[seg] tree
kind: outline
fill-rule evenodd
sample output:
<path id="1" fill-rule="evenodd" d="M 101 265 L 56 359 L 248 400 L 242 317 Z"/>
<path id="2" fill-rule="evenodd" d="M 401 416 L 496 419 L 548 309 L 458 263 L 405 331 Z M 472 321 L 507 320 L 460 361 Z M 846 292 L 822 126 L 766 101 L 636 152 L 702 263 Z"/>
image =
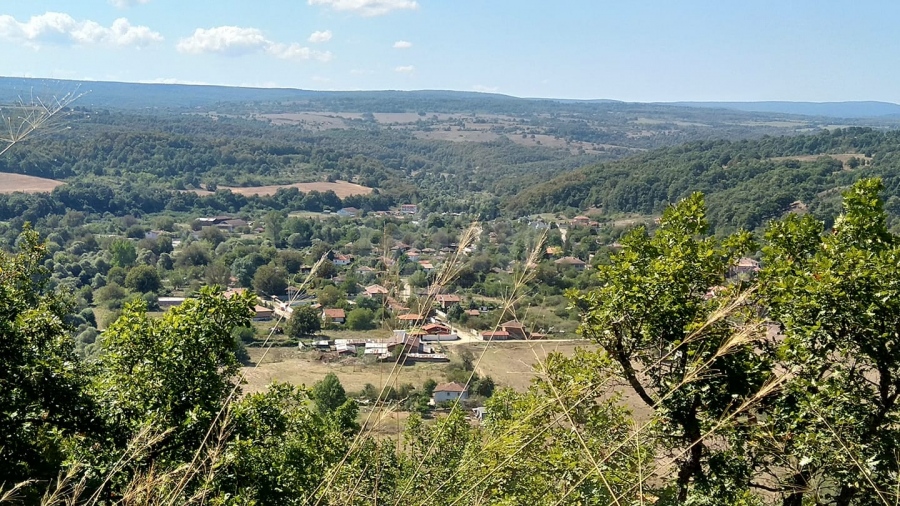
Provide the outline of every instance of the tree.
<path id="1" fill-rule="evenodd" d="M 333 285 L 327 285 L 318 290 L 317 299 L 318 303 L 325 307 L 333 307 L 341 301 L 345 299 L 346 294 L 337 287 Z"/>
<path id="2" fill-rule="evenodd" d="M 138 301 L 127 304 L 120 317 L 105 330 L 97 366 L 98 372 L 91 380 L 91 393 L 99 404 L 104 430 L 94 430 L 90 437 L 79 443 L 77 457 L 83 462 L 102 467 L 118 458 L 116 453 L 124 448 L 143 430 L 149 428 L 162 434 L 147 445 L 134 465 L 140 467 L 189 461 L 201 443 L 232 391 L 237 389 L 236 376 L 239 366 L 235 353 L 236 342 L 231 333 L 232 328 L 250 326 L 253 300 L 250 294 L 225 299 L 210 288 L 203 288 L 198 295 L 169 310 L 160 319 L 148 316 L 142 302 Z"/>
<path id="3" fill-rule="evenodd" d="M 805 504 L 804 496 L 817 484 L 833 487 L 831 502 L 838 505 L 883 503 L 885 492 L 896 486 L 900 407 L 900 354 L 896 353 L 900 313 L 900 237 L 888 233 L 885 210 L 878 194 L 884 189 L 880 180 L 861 180 L 843 195 L 844 214 L 836 220 L 832 233 L 824 233 L 824 224 L 807 215 L 802 217 L 792 215 L 770 225 L 766 235 L 768 246 L 764 249 L 761 296 L 773 319 L 781 324 L 785 338 L 782 348 L 783 369 L 793 372 L 768 414 L 761 432 L 781 435 L 777 452 L 769 464 L 787 474 L 783 486 L 786 506 Z"/>
<path id="4" fill-rule="evenodd" d="M 324 414 L 329 414 L 334 412 L 347 401 L 346 393 L 340 381 L 334 373 L 328 373 L 322 380 L 314 384 L 310 391 L 310 397 L 316 404 L 317 409 Z"/>
<path id="5" fill-rule="evenodd" d="M 267 264 L 257 269 L 253 278 L 253 288 L 259 293 L 263 295 L 283 295 L 287 289 L 286 273 L 281 269 L 271 264 Z"/>
<path id="6" fill-rule="evenodd" d="M 130 269 L 125 279 L 125 287 L 138 293 L 157 292 L 161 286 L 161 281 L 155 268 L 145 265 L 139 265 Z"/>
<path id="7" fill-rule="evenodd" d="M 114 266 L 123 268 L 132 266 L 137 258 L 137 254 L 135 246 L 130 240 L 121 238 L 113 240 L 110 244 L 109 249 L 111 256 L 111 260 Z"/>
<path id="8" fill-rule="evenodd" d="M 12 484 L 28 480 L 51 480 L 57 475 L 64 453 L 62 448 L 66 438 L 78 432 L 90 430 L 93 407 L 84 392 L 87 376 L 75 354 L 74 341 L 68 336 L 71 329 L 62 324 L 70 309 L 58 292 L 47 291 L 48 273 L 41 265 L 46 255 L 45 245 L 40 243 L 37 233 L 26 227 L 19 239 L 19 254 L 13 255 L 0 252 L 0 344 L 0 453 L 0 483 Z"/>
<path id="9" fill-rule="evenodd" d="M 308 306 L 300 306 L 293 309 L 288 325 L 288 334 L 294 338 L 299 338 L 313 335 L 321 329 L 321 319 L 318 311 Z"/>
<path id="10" fill-rule="evenodd" d="M 374 313 L 370 310 L 362 308 L 357 308 L 352 310 L 347 314 L 346 323 L 347 328 L 354 330 L 369 330 L 373 328 Z"/>
<path id="11" fill-rule="evenodd" d="M 180 267 L 191 267 L 204 266 L 210 263 L 211 257 L 209 250 L 206 246 L 199 242 L 193 242 L 184 247 L 176 256 L 176 265 Z"/>
<path id="12" fill-rule="evenodd" d="M 258 268 L 266 263 L 265 259 L 258 253 L 254 253 L 246 256 L 240 257 L 233 261 L 231 268 L 232 274 L 237 278 L 240 285 L 244 287 L 251 287 L 255 273 Z"/>
<path id="13" fill-rule="evenodd" d="M 585 294 L 569 291 L 569 296 L 581 313 L 581 333 L 599 344 L 616 363 L 616 371 L 642 401 L 659 416 L 656 442 L 665 451 L 674 451 L 679 457 L 674 485 L 677 502 L 684 503 L 692 496 L 715 496 L 732 502 L 747 489 L 750 460 L 743 457 L 742 444 L 729 441 L 721 420 L 728 419 L 730 409 L 757 393 L 769 371 L 764 354 L 753 353 L 753 316 L 750 308 L 730 303 L 735 290 L 711 290 L 724 284 L 731 265 L 754 246 L 748 233 L 738 233 L 720 240 L 708 235 L 703 197 L 697 193 L 665 210 L 656 233 L 651 236 L 641 226 L 622 239 L 623 250 L 599 269 L 600 287 Z M 748 339 L 734 341 L 729 338 L 748 332 Z M 721 315 L 723 306 L 730 308 L 726 318 Z M 708 442 L 714 434 L 718 437 L 714 446 Z"/>

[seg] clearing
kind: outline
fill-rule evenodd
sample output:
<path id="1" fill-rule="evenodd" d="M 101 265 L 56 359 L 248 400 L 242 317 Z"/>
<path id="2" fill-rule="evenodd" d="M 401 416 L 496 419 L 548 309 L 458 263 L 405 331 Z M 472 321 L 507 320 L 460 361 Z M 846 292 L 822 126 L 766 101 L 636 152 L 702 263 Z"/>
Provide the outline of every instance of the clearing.
<path id="1" fill-rule="evenodd" d="M 0 173 L 0 194 L 5 194 L 17 192 L 32 193 L 48 193 L 58 186 L 65 184 L 55 180 L 19 174 L 5 173 Z"/>
<path id="2" fill-rule="evenodd" d="M 343 198 L 353 195 L 366 195 L 372 193 L 372 188 L 345 181 L 337 181 L 335 182 L 319 182 L 299 183 L 279 185 L 271 185 L 251 187 L 239 187 L 219 186 L 218 188 L 224 190 L 230 190 L 232 193 L 247 196 L 257 195 L 262 196 L 267 196 L 274 195 L 280 188 L 295 188 L 304 193 L 315 191 L 322 193 L 329 191 L 333 191 L 338 197 Z M 211 195 L 213 192 L 202 190 L 191 190 L 198 195 Z"/>
<path id="3" fill-rule="evenodd" d="M 844 170 L 850 170 L 849 161 L 852 158 L 856 158 L 860 161 L 860 165 L 866 165 L 870 163 L 872 158 L 863 154 L 855 153 L 843 153 L 839 154 L 831 154 L 809 155 L 774 157 L 767 159 L 775 162 L 789 160 L 794 160 L 802 162 L 809 162 L 814 161 L 822 157 L 828 157 L 842 162 Z"/>
<path id="4" fill-rule="evenodd" d="M 365 363 L 362 359 L 347 358 L 331 362 L 326 360 L 327 355 L 312 351 L 301 351 L 295 348 L 282 348 L 272 347 L 261 361 L 264 351 L 260 348 L 247 348 L 254 366 L 244 367 L 242 371 L 247 382 L 244 389 L 247 393 L 260 391 L 273 381 L 310 386 L 332 371 L 337 375 L 348 392 L 359 392 L 368 382 L 380 388 L 392 380 L 395 385 L 408 382 L 419 388 L 430 377 L 439 382 L 446 382 L 445 373 L 447 365 L 438 363 L 419 363 L 395 368 L 393 362 Z M 551 351 L 571 355 L 577 347 L 593 347 L 589 342 L 547 340 L 543 341 L 522 341 L 495 343 L 470 343 L 447 346 L 446 353 L 455 359 L 464 350 L 470 350 L 478 363 L 476 370 L 480 375 L 490 375 L 499 385 L 508 386 L 520 391 L 527 389 L 534 374 L 533 366 L 539 359 L 543 360 Z"/>

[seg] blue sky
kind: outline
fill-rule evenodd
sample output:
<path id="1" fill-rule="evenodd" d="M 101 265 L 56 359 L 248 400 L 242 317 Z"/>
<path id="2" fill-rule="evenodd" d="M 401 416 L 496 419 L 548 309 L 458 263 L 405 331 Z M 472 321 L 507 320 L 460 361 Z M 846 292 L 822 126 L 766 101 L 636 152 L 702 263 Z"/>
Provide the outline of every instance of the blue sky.
<path id="1" fill-rule="evenodd" d="M 882 100 L 900 103 L 900 37 L 895 33 L 900 21 L 900 1 L 733 1 L 476 0 L 254 0 L 0 0 L 0 75 L 140 82 L 171 82 L 348 90 L 395 89 L 444 89 L 497 92 L 519 96 L 644 101 L 710 100 Z"/>

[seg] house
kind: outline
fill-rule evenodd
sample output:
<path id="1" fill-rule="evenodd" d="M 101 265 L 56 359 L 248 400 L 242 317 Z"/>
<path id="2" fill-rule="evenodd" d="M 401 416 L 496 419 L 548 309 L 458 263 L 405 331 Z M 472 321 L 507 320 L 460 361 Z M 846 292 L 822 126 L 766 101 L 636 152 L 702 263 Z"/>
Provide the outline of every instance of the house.
<path id="1" fill-rule="evenodd" d="M 461 297 L 457 295 L 451 294 L 439 294 L 435 296 L 435 301 L 439 304 L 442 309 L 447 309 L 454 304 L 459 304 L 461 301 Z"/>
<path id="2" fill-rule="evenodd" d="M 387 297 L 386 302 L 389 309 L 393 312 L 398 314 L 400 313 L 404 313 L 408 312 L 410 308 L 405 305 L 399 301 L 391 297 Z"/>
<path id="3" fill-rule="evenodd" d="M 512 320 L 501 324 L 500 327 L 504 332 L 508 333 L 510 339 L 527 339 L 527 334 L 525 328 L 523 324 L 516 320 Z"/>
<path id="4" fill-rule="evenodd" d="M 434 270 L 434 266 L 431 262 L 426 260 L 423 260 L 418 262 L 419 264 L 426 273 L 430 273 Z"/>
<path id="5" fill-rule="evenodd" d="M 241 219 L 228 219 L 216 224 L 216 228 L 230 232 L 234 232 L 234 230 L 240 228 L 249 227 L 249 222 Z"/>
<path id="6" fill-rule="evenodd" d="M 564 267 L 572 267 L 579 271 L 584 270 L 587 264 L 583 261 L 577 258 L 569 256 L 566 256 L 555 261 L 554 264 Z"/>
<path id="7" fill-rule="evenodd" d="M 167 235 L 167 232 L 159 230 L 152 230 L 145 233 L 145 237 L 146 239 L 155 240 L 159 238 L 160 236 Z"/>
<path id="8" fill-rule="evenodd" d="M 444 402 L 460 400 L 466 400 L 468 397 L 466 386 L 456 382 L 450 382 L 452 383 L 441 384 L 434 388 L 432 396 L 433 401 L 437 404 Z"/>
<path id="9" fill-rule="evenodd" d="M 254 309 L 254 314 L 253 321 L 262 321 L 271 320 L 274 315 L 274 310 L 260 305 L 256 305 Z"/>
<path id="10" fill-rule="evenodd" d="M 418 212 L 418 208 L 416 204 L 402 204 L 400 210 L 402 214 L 417 214 Z"/>
<path id="11" fill-rule="evenodd" d="M 349 265 L 352 261 L 352 255 L 335 254 L 332 260 L 333 265 L 338 266 L 344 266 Z"/>
<path id="12" fill-rule="evenodd" d="M 405 252 L 406 255 L 409 260 L 413 262 L 418 262 L 420 258 L 421 253 L 418 249 L 414 248 L 411 248 Z"/>
<path id="13" fill-rule="evenodd" d="M 551 256 L 558 256 L 562 255 L 563 251 L 563 248 L 559 246 L 548 246 L 545 251 L 546 255 Z"/>
<path id="14" fill-rule="evenodd" d="M 198 222 L 203 226 L 210 226 L 217 225 L 233 218 L 229 216 L 215 216 L 213 217 L 203 217 L 196 220 Z"/>
<path id="15" fill-rule="evenodd" d="M 743 257 L 732 267 L 731 271 L 733 275 L 746 274 L 754 274 L 759 272 L 761 264 L 757 260 L 747 257 Z"/>
<path id="16" fill-rule="evenodd" d="M 341 324 L 345 323 L 346 319 L 346 315 L 344 309 L 338 308 L 330 308 L 328 309 L 324 309 L 322 313 L 322 318 L 325 320 L 329 320 L 334 323 Z"/>
<path id="17" fill-rule="evenodd" d="M 572 225 L 575 226 L 588 226 L 590 223 L 590 218 L 586 216 L 577 216 L 571 220 Z"/>
<path id="18" fill-rule="evenodd" d="M 421 342 L 419 336 L 403 331 L 398 330 L 393 333 L 392 338 L 389 338 L 386 344 L 389 352 L 393 352 L 398 346 L 402 346 L 402 353 L 415 353 L 420 351 L 421 347 Z"/>
<path id="19" fill-rule="evenodd" d="M 245 288 L 229 288 L 229 289 L 223 292 L 223 296 L 227 299 L 229 299 L 234 296 L 243 294 L 247 291 L 246 290 Z"/>
<path id="20" fill-rule="evenodd" d="M 407 326 L 407 327 L 415 325 L 416 323 L 424 320 L 424 317 L 420 314 L 409 313 L 411 314 L 406 314 L 398 316 L 398 321 L 403 325 Z"/>
<path id="21" fill-rule="evenodd" d="M 481 331 L 481 339 L 484 341 L 507 340 L 511 337 L 508 331 Z"/>
<path id="22" fill-rule="evenodd" d="M 186 300 L 185 297 L 158 297 L 158 304 L 161 309 L 165 309 L 177 306 L 184 302 Z"/>
<path id="23" fill-rule="evenodd" d="M 377 299 L 384 299 L 389 292 L 386 288 L 382 286 L 377 284 L 373 284 L 365 288 L 365 295 L 370 298 Z"/>
<path id="24" fill-rule="evenodd" d="M 356 217 L 359 213 L 359 209 L 352 207 L 349 207 L 340 209 L 336 213 L 337 215 L 343 217 Z"/>
<path id="25" fill-rule="evenodd" d="M 356 273 L 360 275 L 370 275 L 375 273 L 376 272 L 374 268 L 366 266 L 361 266 L 356 268 Z"/>
<path id="26" fill-rule="evenodd" d="M 422 326 L 422 330 L 430 335 L 449 335 L 451 331 L 450 327 L 441 324 L 433 323 Z"/>

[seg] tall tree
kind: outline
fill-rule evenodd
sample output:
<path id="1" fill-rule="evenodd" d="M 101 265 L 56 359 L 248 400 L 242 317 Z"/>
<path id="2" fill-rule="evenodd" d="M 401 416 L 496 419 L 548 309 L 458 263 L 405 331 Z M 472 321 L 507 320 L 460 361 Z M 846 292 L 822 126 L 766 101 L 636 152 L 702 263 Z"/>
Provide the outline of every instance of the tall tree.
<path id="1" fill-rule="evenodd" d="M 34 231 L 26 228 L 19 240 L 20 253 L 13 255 L 0 252 L 0 463 L 0 483 L 12 484 L 28 480 L 46 480 L 56 477 L 63 456 L 62 447 L 65 437 L 91 428 L 92 409 L 84 390 L 86 385 L 85 372 L 75 354 L 74 343 L 64 322 L 71 309 L 58 293 L 45 290 L 49 273 L 41 266 L 47 252 Z"/>
<path id="2" fill-rule="evenodd" d="M 659 430 L 654 433 L 657 445 L 678 456 L 674 487 L 678 502 L 683 503 L 693 496 L 713 495 L 732 498 L 746 488 L 749 462 L 742 461 L 740 445 L 710 444 L 712 435 L 721 438 L 720 421 L 727 418 L 732 408 L 758 391 L 768 370 L 765 359 L 755 353 L 750 343 L 732 339 L 741 332 L 734 326 L 752 318 L 746 309 L 736 307 L 724 318 L 721 309 L 729 301 L 726 295 L 737 290 L 715 290 L 725 284 L 730 267 L 753 245 L 749 233 L 739 233 L 720 240 L 709 235 L 702 195 L 696 194 L 666 209 L 657 230 L 652 236 L 641 226 L 622 239 L 623 249 L 610 263 L 599 268 L 600 287 L 585 294 L 570 292 L 570 296 L 582 315 L 581 333 L 599 344 L 614 361 L 618 373 L 640 400 L 658 416 Z"/>
<path id="3" fill-rule="evenodd" d="M 320 330 L 322 323 L 319 312 L 311 307 L 307 306 L 300 306 L 293 309 L 288 325 L 288 333 L 291 337 L 296 338 L 306 337 L 314 334 Z"/>
<path id="4" fill-rule="evenodd" d="M 100 440 L 90 441 L 103 451 L 83 446 L 81 456 L 85 461 L 102 465 L 115 460 L 116 452 L 124 448 L 148 428 L 152 437 L 141 459 L 135 459 L 135 464 L 166 466 L 188 461 L 200 445 L 227 399 L 237 387 L 235 381 L 239 364 L 235 355 L 236 340 L 232 337 L 232 328 L 250 325 L 252 297 L 247 295 L 226 299 L 204 287 L 197 296 L 168 311 L 162 318 L 149 317 L 141 301 L 127 304 L 122 314 L 104 333 L 97 374 L 92 378 L 92 391 L 101 408 L 107 430 L 94 433 Z"/>
<path id="5" fill-rule="evenodd" d="M 878 194 L 884 189 L 880 180 L 861 180 L 844 194 L 843 215 L 838 218 L 831 233 L 824 233 L 824 224 L 808 216 L 790 216 L 769 226 L 761 276 L 763 300 L 767 303 L 771 318 L 780 323 L 785 337 L 780 356 L 784 369 L 793 373 L 768 416 L 762 432 L 778 436 L 763 441 L 776 449 L 770 462 L 777 478 L 784 474 L 785 506 L 799 506 L 810 489 L 821 488 L 819 495 L 837 505 L 882 503 L 897 484 L 900 406 L 900 351 L 900 238 L 888 232 L 885 212 Z"/>

